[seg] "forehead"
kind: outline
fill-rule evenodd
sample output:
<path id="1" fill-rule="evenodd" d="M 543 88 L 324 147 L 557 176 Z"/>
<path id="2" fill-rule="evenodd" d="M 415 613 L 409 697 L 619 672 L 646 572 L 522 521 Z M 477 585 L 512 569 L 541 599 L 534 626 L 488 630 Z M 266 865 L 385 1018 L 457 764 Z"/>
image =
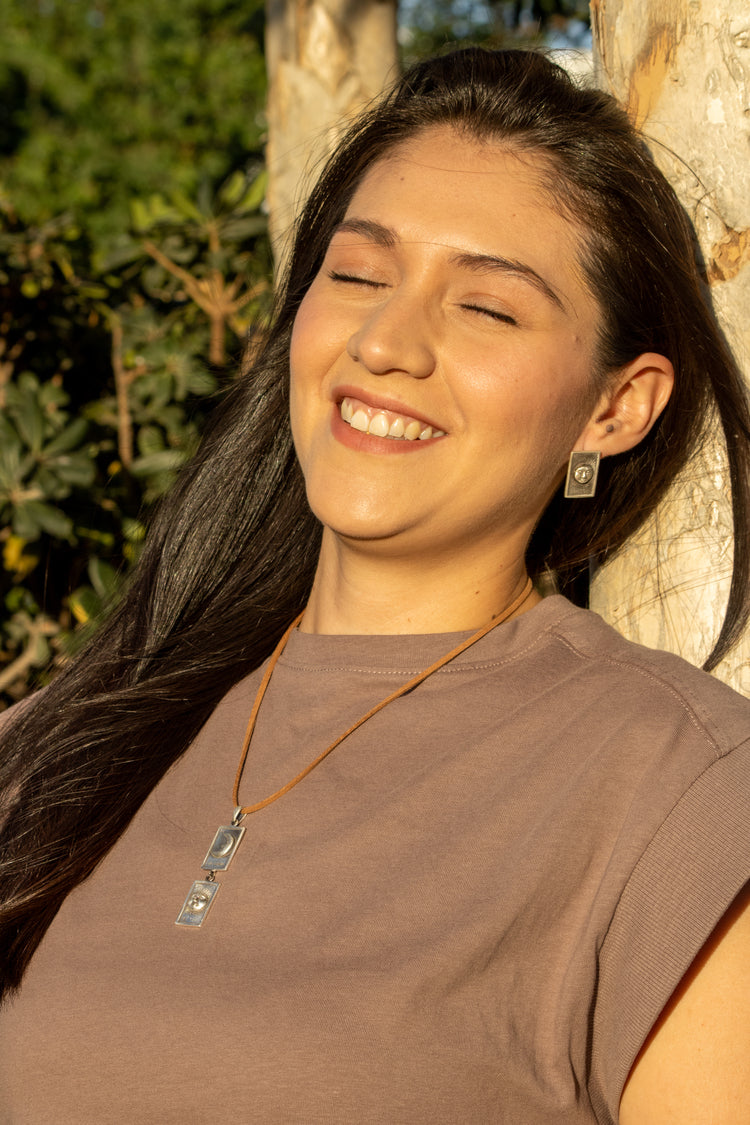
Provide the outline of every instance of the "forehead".
<path id="1" fill-rule="evenodd" d="M 427 130 L 393 148 L 366 172 L 347 209 L 346 218 L 370 219 L 392 228 L 401 241 L 445 246 L 481 254 L 494 254 L 522 260 L 579 298 L 590 298 L 580 267 L 580 253 L 584 232 L 554 199 L 560 176 L 550 159 L 541 153 L 520 151 L 499 142 L 478 140 L 445 125 Z"/>

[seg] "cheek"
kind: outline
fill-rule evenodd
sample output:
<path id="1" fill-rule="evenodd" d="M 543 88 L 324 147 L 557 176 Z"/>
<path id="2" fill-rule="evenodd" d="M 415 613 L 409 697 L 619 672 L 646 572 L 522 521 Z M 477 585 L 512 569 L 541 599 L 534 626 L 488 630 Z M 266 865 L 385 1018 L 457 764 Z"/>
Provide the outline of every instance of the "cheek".
<path id="1" fill-rule="evenodd" d="M 290 345 L 290 366 L 292 385 L 303 375 L 304 370 L 303 357 L 310 354 L 310 345 L 314 338 L 315 313 L 313 303 L 308 292 L 300 305 L 293 324 Z"/>
<path id="2" fill-rule="evenodd" d="M 301 303 L 293 325 L 290 347 L 291 380 L 300 384 L 319 382 L 345 350 L 348 338 L 347 326 L 340 313 L 318 294 L 314 283 Z"/>
<path id="3" fill-rule="evenodd" d="M 516 355 L 493 370 L 489 379 L 486 370 L 471 373 L 467 385 L 473 416 L 484 420 L 483 424 L 495 437 L 496 447 L 502 457 L 512 450 L 526 472 L 533 463 L 541 476 L 555 476 L 566 462 L 593 408 L 597 397 L 592 388 L 589 365 L 585 357 L 573 351 L 561 355 L 559 349 L 551 349 L 546 353 L 532 355 Z"/>
<path id="4" fill-rule="evenodd" d="M 576 423 L 588 409 L 589 397 L 585 371 L 577 370 L 577 365 L 561 363 L 556 355 L 504 356 L 502 362 L 490 362 L 472 369 L 463 368 L 464 393 L 474 412 L 480 411 L 487 419 L 501 420 L 520 429 L 519 437 L 534 432 L 565 429 Z"/>
<path id="5" fill-rule="evenodd" d="M 309 292 L 301 303 L 293 325 L 290 346 L 290 410 L 295 443 L 303 425 L 306 400 L 316 382 L 317 369 L 320 361 L 318 356 L 319 336 L 318 327 L 320 320 Z"/>
<path id="6" fill-rule="evenodd" d="M 302 460 L 305 437 L 305 410 L 306 392 L 309 382 L 307 378 L 308 365 L 303 361 L 307 350 L 305 345 L 306 327 L 300 310 L 294 323 L 290 345 L 290 393 L 289 406 L 292 435 L 298 457 Z"/>
<path id="7" fill-rule="evenodd" d="M 293 325 L 290 343 L 290 418 L 293 438 L 298 457 L 304 470 L 313 455 L 313 447 L 326 427 L 331 402 L 330 389 L 345 342 L 330 314 L 329 302 L 321 299 L 314 284 L 301 303 Z"/>

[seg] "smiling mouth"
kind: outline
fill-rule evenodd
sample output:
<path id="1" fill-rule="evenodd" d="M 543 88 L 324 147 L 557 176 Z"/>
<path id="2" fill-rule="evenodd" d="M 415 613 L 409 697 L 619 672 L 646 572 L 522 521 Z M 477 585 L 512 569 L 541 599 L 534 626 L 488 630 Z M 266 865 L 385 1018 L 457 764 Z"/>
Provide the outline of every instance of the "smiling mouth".
<path id="1" fill-rule="evenodd" d="M 411 416 L 369 406 L 351 397 L 344 397 L 339 404 L 341 419 L 357 431 L 378 437 L 406 441 L 426 440 L 445 436 L 445 431 L 434 428 L 430 425 Z"/>

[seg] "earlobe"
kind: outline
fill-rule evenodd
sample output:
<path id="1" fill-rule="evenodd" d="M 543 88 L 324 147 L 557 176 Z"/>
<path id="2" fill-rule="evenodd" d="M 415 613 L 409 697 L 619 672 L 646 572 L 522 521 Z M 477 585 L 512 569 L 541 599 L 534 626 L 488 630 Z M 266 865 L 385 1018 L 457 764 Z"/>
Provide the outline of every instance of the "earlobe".
<path id="1" fill-rule="evenodd" d="M 666 406 L 672 391 L 674 380 L 674 370 L 671 361 L 657 353 L 643 353 L 620 370 L 600 399 L 576 445 L 576 449 L 599 449 L 603 456 L 610 456 L 630 450 L 646 437 Z"/>

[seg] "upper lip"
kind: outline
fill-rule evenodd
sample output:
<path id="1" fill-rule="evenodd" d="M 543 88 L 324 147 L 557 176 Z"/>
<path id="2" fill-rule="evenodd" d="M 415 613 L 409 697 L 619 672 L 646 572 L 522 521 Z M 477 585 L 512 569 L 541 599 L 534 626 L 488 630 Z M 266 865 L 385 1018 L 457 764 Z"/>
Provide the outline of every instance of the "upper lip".
<path id="1" fill-rule="evenodd" d="M 335 387 L 332 393 L 332 398 L 338 406 L 345 397 L 355 399 L 376 410 L 386 411 L 407 416 L 435 429 L 445 431 L 446 427 L 427 417 L 422 412 L 394 398 L 372 394 L 361 388 L 347 385 Z"/>

